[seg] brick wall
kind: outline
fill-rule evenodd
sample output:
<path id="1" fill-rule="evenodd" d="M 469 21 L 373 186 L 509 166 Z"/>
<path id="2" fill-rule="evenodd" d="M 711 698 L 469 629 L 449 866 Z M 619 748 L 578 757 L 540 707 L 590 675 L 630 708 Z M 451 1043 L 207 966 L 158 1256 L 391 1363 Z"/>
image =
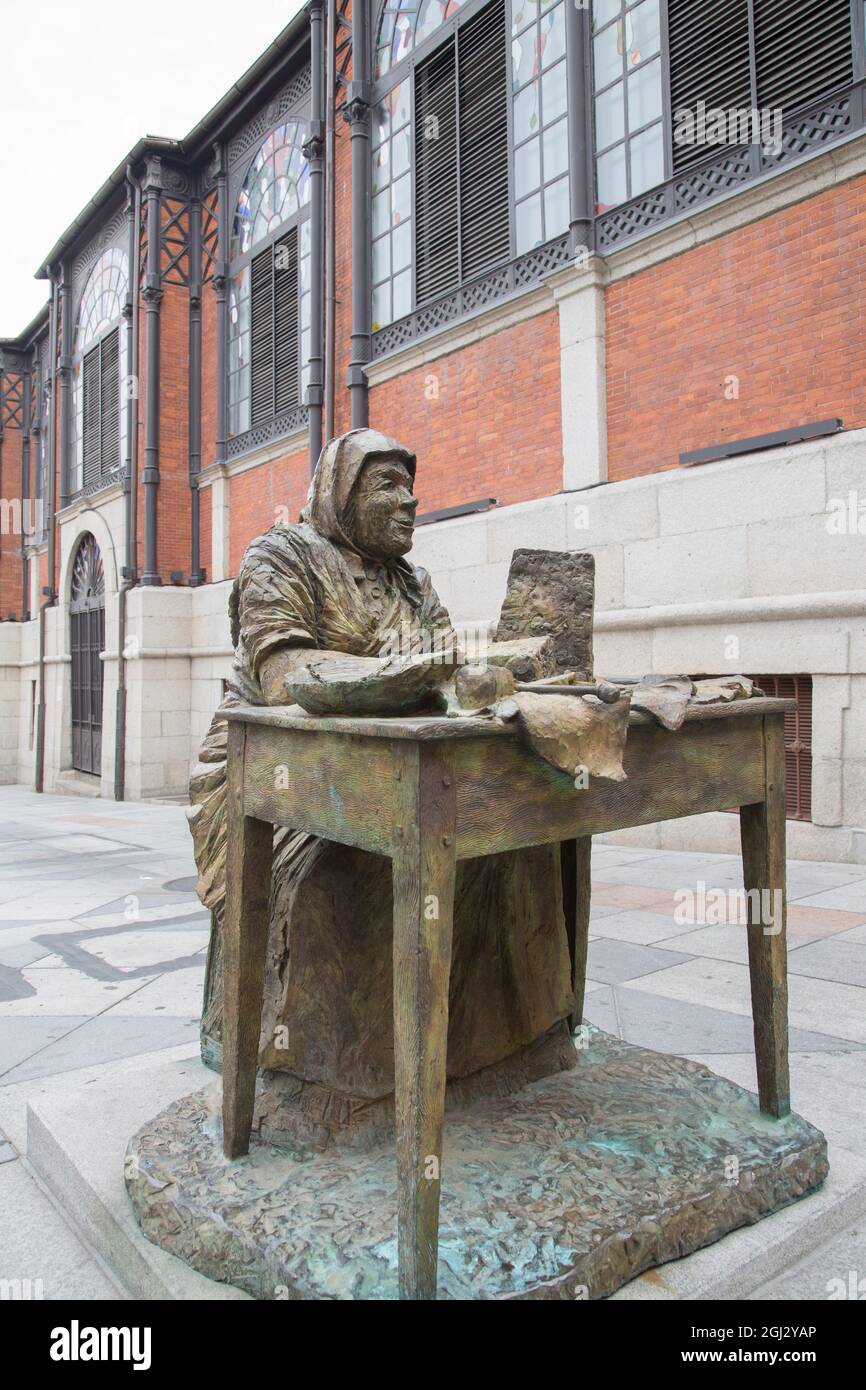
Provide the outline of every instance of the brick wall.
<path id="1" fill-rule="evenodd" d="M 179 570 L 188 577 L 190 565 L 190 516 L 188 394 L 189 352 L 189 302 L 186 288 L 170 284 L 164 287 L 160 319 L 160 475 L 158 509 L 158 566 L 163 582 L 168 582 L 171 570 Z"/>
<path id="2" fill-rule="evenodd" d="M 202 468 L 207 467 L 215 461 L 216 453 L 216 343 L 217 307 L 213 282 L 209 281 L 202 287 L 202 373 L 201 396 L 201 428 Z"/>
<path id="3" fill-rule="evenodd" d="M 370 424 L 404 441 L 417 452 L 419 510 L 427 511 L 493 496 L 502 505 L 556 494 L 562 487 L 559 332 L 557 313 L 553 310 L 506 329 L 370 390 Z"/>
<path id="4" fill-rule="evenodd" d="M 609 475 L 617 480 L 677 466 L 680 452 L 836 416 L 850 429 L 866 426 L 866 315 L 862 269 L 866 252 L 866 179 L 861 177 L 611 286 L 606 294 Z"/>
<path id="5" fill-rule="evenodd" d="M 296 522 L 305 501 L 309 480 L 308 454 L 304 446 L 300 451 L 249 470 L 232 477 L 229 484 L 231 529 L 229 552 L 230 574 L 236 575 L 247 543 L 278 521 Z"/>
<path id="6" fill-rule="evenodd" d="M 22 536 L 16 515 L 11 509 L 3 517 L 3 530 L 0 536 L 0 618 L 4 621 L 12 614 L 19 619 L 22 612 L 22 563 L 23 559 Z M 21 498 L 21 475 L 22 431 L 18 428 L 8 425 L 4 432 L 2 446 L 2 498 L 8 502 Z"/>

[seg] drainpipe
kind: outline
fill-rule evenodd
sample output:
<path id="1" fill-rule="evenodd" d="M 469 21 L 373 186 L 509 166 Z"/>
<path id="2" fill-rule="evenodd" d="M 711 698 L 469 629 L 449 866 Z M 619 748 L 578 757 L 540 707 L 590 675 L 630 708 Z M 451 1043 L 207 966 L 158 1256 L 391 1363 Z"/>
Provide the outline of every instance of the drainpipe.
<path id="1" fill-rule="evenodd" d="M 138 378 L 138 300 L 140 277 L 140 186 L 129 165 L 127 171 L 127 205 L 129 285 L 124 311 L 127 341 L 127 425 L 123 483 L 124 501 L 125 559 L 118 591 L 117 680 L 115 734 L 114 797 L 117 801 L 125 800 L 125 757 L 127 694 L 125 657 L 127 621 L 127 594 L 136 581 Z"/>
<path id="2" fill-rule="evenodd" d="M 189 212 L 190 270 L 189 303 L 188 440 L 188 474 L 190 493 L 191 549 L 189 583 L 192 588 L 203 584 L 205 576 L 200 564 L 200 508 L 199 475 L 201 471 L 201 404 L 202 334 L 202 284 L 201 280 L 202 252 L 201 201 L 196 195 L 190 199 Z"/>
<path id="3" fill-rule="evenodd" d="M 312 0 L 308 6 L 311 35 L 311 117 L 309 137 L 303 148 L 310 167 L 310 233 L 311 237 L 310 280 L 311 316 L 310 333 L 309 380 L 306 393 L 308 412 L 310 476 L 314 473 L 323 443 L 323 345 L 322 341 L 324 197 L 324 114 L 323 71 L 324 56 L 323 33 L 323 0 Z"/>
<path id="4" fill-rule="evenodd" d="M 228 188 L 225 150 L 221 141 L 214 144 L 214 154 L 218 170 L 216 179 L 217 199 L 217 240 L 213 279 L 216 307 L 216 438 L 215 459 L 217 463 L 225 463 L 227 451 L 227 327 L 228 245 L 228 210 L 227 206 Z"/>
<path id="5" fill-rule="evenodd" d="M 351 358 L 347 375 L 351 406 L 351 425 L 352 429 L 368 426 L 369 408 L 366 367 L 370 359 L 371 339 L 370 270 L 370 153 L 369 0 L 355 0 L 352 13 L 352 50 L 353 78 L 344 115 L 351 129 L 352 243 L 352 301 Z"/>
<path id="6" fill-rule="evenodd" d="M 60 510 L 69 504 L 71 493 L 71 393 L 72 353 L 72 321 L 71 296 L 68 270 L 65 264 L 61 268 L 61 275 L 59 291 L 59 319 L 60 351 L 57 366 L 59 383 L 58 412 L 60 495 Z"/>
<path id="7" fill-rule="evenodd" d="M 0 359 L 0 496 L 2 496 L 3 482 L 3 454 L 5 433 L 4 429 L 5 409 L 5 372 L 2 361 Z M 0 528 L 0 557 L 2 557 L 3 547 L 3 535 L 2 528 Z M 0 620 L 2 620 L 2 614 L 0 614 Z"/>
<path id="8" fill-rule="evenodd" d="M 52 289 L 49 328 L 49 367 L 51 388 L 49 414 L 48 458 L 48 521 L 47 582 L 41 592 L 46 601 L 40 604 L 39 618 L 38 689 L 34 789 L 38 794 L 44 791 L 44 767 L 46 708 L 45 693 L 45 658 L 46 610 L 57 602 L 54 583 L 56 555 L 57 388 L 58 288 L 56 277 L 51 274 Z"/>
<path id="9" fill-rule="evenodd" d="M 324 422 L 324 439 L 327 444 L 334 436 L 335 424 L 335 255 L 334 223 L 335 215 L 334 177 L 335 161 L 336 21 L 336 0 L 327 0 L 327 38 L 325 116 L 325 283 L 326 303 L 325 307 Z"/>
<path id="10" fill-rule="evenodd" d="M 570 248 L 572 256 L 581 255 L 580 247 L 592 249 L 594 236 L 593 187 L 590 98 L 591 48 L 589 6 L 566 5 L 566 60 L 568 115 L 570 227 Z"/>
<path id="11" fill-rule="evenodd" d="M 147 225 L 147 266 L 142 297 L 145 302 L 146 332 L 147 392 L 145 427 L 145 465 L 143 475 L 145 516 L 144 533 L 144 570 L 140 583 L 154 587 L 161 584 L 158 566 L 158 493 L 160 477 L 159 454 L 160 410 L 160 308 L 162 296 L 160 267 L 161 239 L 161 161 L 155 157 L 148 161 L 144 184 Z"/>
<path id="12" fill-rule="evenodd" d="M 21 464 L 21 553 L 22 575 L 22 604 L 21 611 L 22 621 L 29 621 L 29 565 L 26 550 L 26 538 L 32 511 L 30 504 L 30 465 L 32 390 L 32 364 L 25 379 L 24 394 L 22 447 Z"/>

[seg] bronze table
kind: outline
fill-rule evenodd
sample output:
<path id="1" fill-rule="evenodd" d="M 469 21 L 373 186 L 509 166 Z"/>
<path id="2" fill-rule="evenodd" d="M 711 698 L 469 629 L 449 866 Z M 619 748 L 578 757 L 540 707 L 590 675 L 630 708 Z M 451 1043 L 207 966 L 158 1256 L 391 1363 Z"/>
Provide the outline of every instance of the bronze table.
<path id="1" fill-rule="evenodd" d="M 561 842 L 566 921 L 573 965 L 576 1020 L 582 1017 L 590 904 L 591 835 L 739 806 L 745 888 L 768 891 L 771 919 L 761 920 L 760 893 L 749 896 L 748 945 L 759 1098 L 762 1111 L 779 1118 L 789 1112 L 785 914 L 785 787 L 784 716 L 794 701 L 768 698 L 691 708 L 680 731 L 669 734 L 640 713 L 632 713 L 624 762 L 629 779 L 619 784 L 592 779 L 584 790 L 518 743 L 514 725 L 473 718 L 312 718 L 294 709 L 243 707 L 229 710 L 227 888 L 224 929 L 223 1114 L 224 1152 L 232 1159 L 249 1151 L 262 1006 L 274 825 L 286 826 L 392 857 L 394 895 L 394 1029 L 399 1281 L 401 1299 L 435 1299 L 453 900 L 457 860 L 547 843 Z"/>

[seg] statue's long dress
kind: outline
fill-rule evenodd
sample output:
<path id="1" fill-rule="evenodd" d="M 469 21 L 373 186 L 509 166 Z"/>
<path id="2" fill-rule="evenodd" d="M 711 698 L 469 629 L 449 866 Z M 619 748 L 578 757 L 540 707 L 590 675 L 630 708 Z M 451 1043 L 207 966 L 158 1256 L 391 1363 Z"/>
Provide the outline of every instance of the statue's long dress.
<path id="1" fill-rule="evenodd" d="M 314 1082 L 317 1093 L 362 1107 L 393 1092 L 391 867 L 388 858 L 283 829 L 276 833 L 269 943 L 260 1054 L 266 1087 Z M 562 905 L 558 846 L 547 846 L 460 862 L 457 875 L 447 1063 L 448 1078 L 464 1078 L 529 1049 L 571 1011 L 569 960 Z M 225 703 L 264 703 L 258 675 L 265 657 L 284 645 L 317 647 L 361 655 L 380 655 L 390 635 L 408 626 L 418 644 L 424 631 L 440 634 L 451 626 L 426 574 L 401 561 L 380 567 L 305 525 L 275 527 L 249 546 L 234 590 L 236 655 L 233 681 Z M 218 1058 L 222 999 L 220 927 L 225 895 L 225 782 L 226 722 L 217 712 L 192 778 L 190 814 L 202 901 L 212 909 L 213 924 L 202 1023 L 203 1054 L 212 1063 Z M 370 797 L 390 797 L 392 788 L 370 784 Z M 566 1065 L 562 1023 L 555 1031 L 562 1065 Z"/>

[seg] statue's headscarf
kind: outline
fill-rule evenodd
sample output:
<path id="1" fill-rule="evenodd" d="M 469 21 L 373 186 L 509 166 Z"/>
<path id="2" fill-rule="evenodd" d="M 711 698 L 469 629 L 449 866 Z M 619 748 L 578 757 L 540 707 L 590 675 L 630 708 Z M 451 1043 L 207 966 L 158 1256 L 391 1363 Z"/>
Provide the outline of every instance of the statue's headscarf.
<path id="1" fill-rule="evenodd" d="M 393 439 L 373 429 L 362 428 L 353 430 L 330 441 L 323 450 L 309 488 L 306 506 L 300 518 L 326 538 L 358 554 L 364 554 L 352 532 L 349 503 L 354 488 L 365 465 L 373 459 L 381 457 L 395 457 L 404 464 L 414 482 L 416 467 L 415 455 Z M 404 560 L 398 565 L 411 569 Z"/>

